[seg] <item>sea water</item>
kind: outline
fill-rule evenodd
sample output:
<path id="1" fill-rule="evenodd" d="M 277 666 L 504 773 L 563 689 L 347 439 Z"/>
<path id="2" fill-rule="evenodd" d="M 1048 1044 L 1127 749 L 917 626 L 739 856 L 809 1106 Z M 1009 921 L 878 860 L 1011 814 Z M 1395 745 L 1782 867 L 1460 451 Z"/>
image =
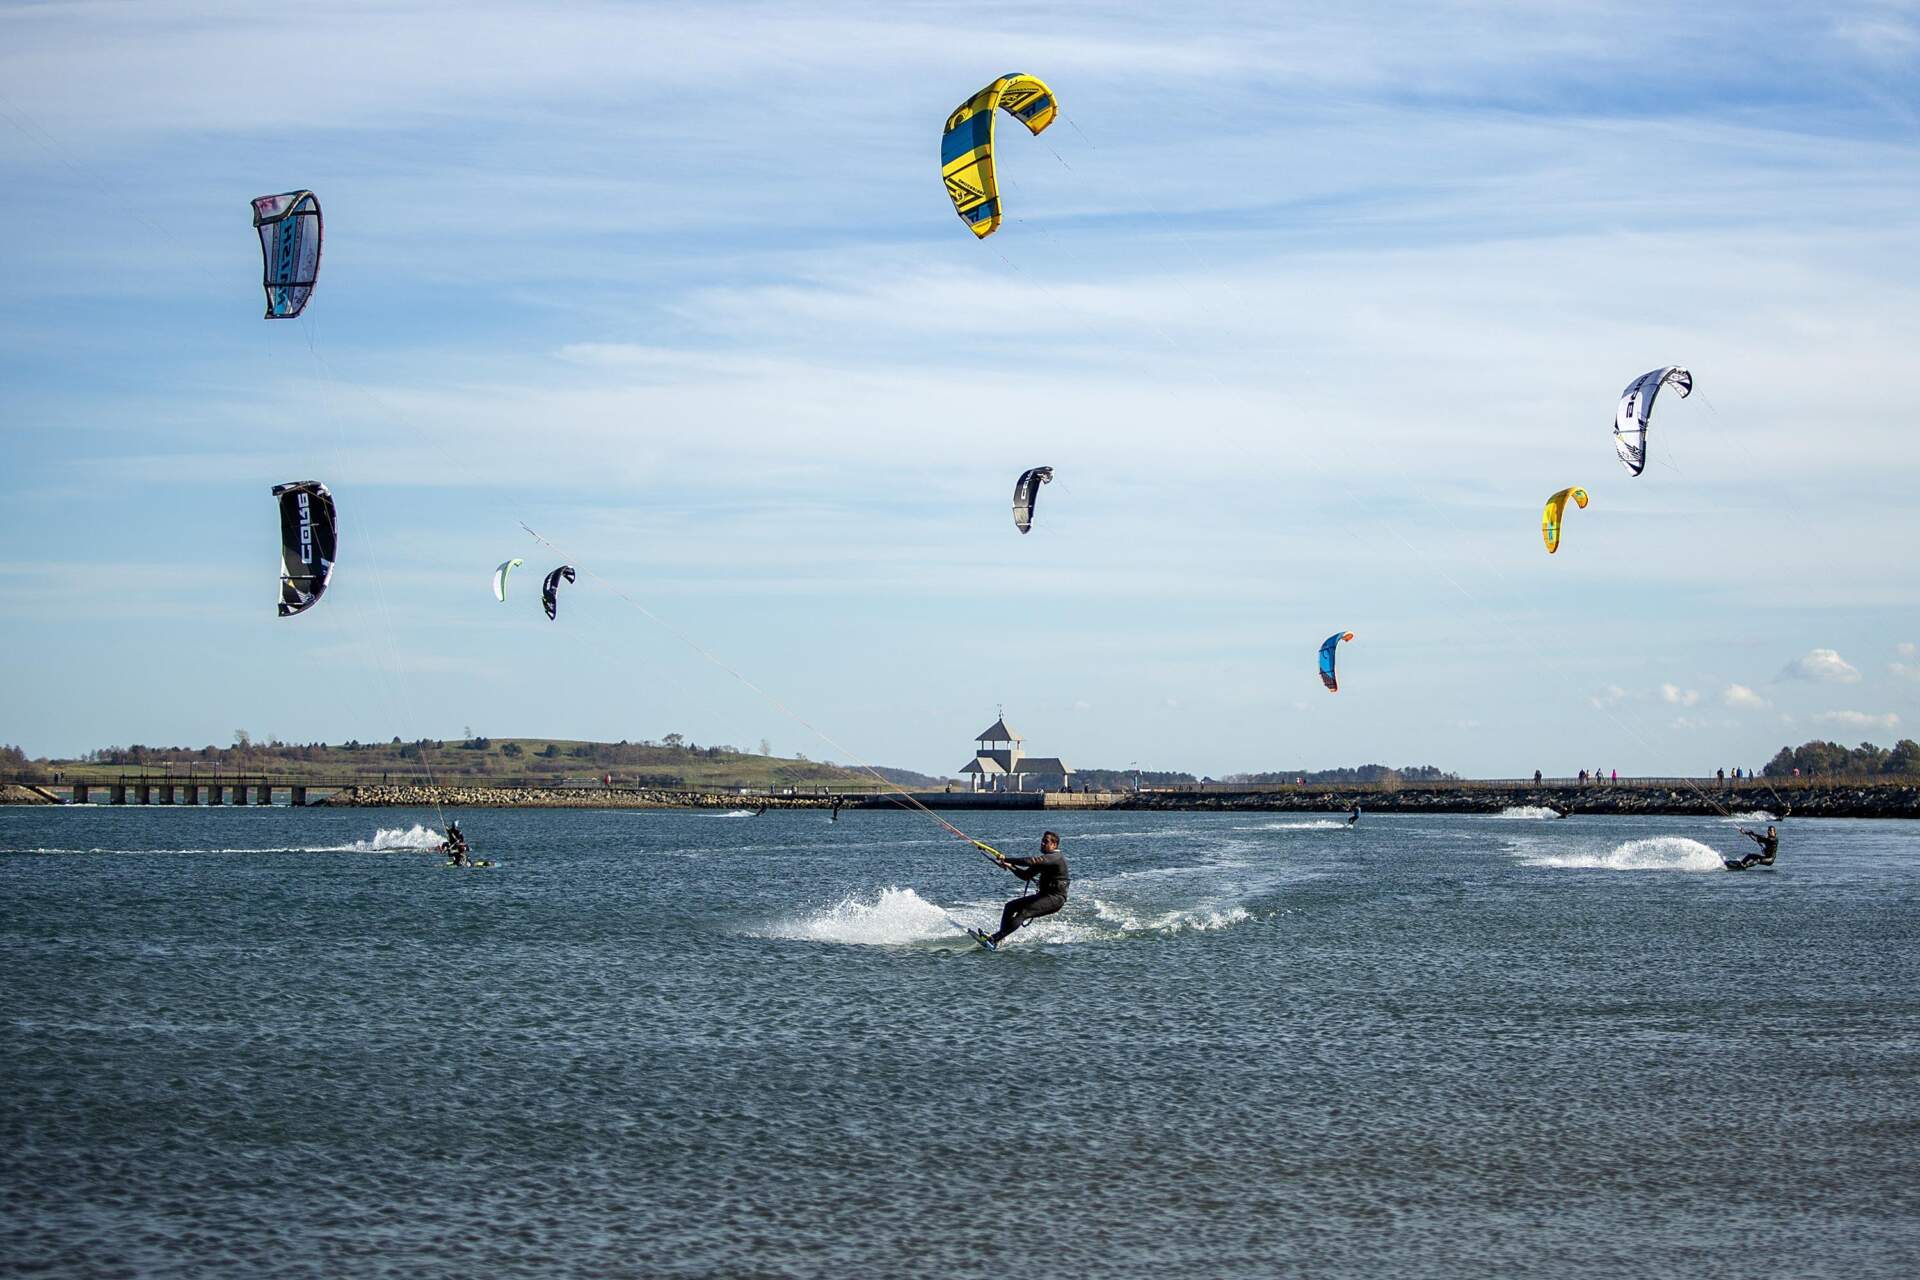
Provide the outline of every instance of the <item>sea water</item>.
<path id="1" fill-rule="evenodd" d="M 1015 882 L 925 818 L 906 813 L 511 811 L 462 814 L 482 870 L 447 869 L 433 852 L 444 818 L 433 811 L 172 808 L 0 809 L 0 1274 L 274 1276 L 1910 1276 L 1920 1269 L 1920 824 L 1792 821 L 1775 870 L 1726 874 L 1719 861 L 1752 846 L 1716 819 L 1367 816 L 1351 831 L 1339 815 L 1008 813 L 958 819 L 1008 852 L 1033 852 L 1043 825 L 1059 830 L 1075 876 L 1069 907 L 986 954 L 950 924 L 990 925 Z"/>

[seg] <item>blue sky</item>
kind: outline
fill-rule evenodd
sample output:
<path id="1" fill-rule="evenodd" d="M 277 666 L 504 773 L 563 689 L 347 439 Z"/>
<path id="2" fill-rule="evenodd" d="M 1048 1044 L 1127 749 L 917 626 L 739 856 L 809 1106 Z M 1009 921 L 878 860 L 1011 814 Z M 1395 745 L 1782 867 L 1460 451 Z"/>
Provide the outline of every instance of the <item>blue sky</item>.
<path id="1" fill-rule="evenodd" d="M 1893 741 L 1920 720 L 1915 411 L 1920 408 L 1920 5 L 591 5 L 366 3 L 295 8 L 162 2 L 0 6 L 0 642 L 13 661 L 0 696 L 0 739 L 46 755 L 111 744 L 450 736 L 689 737 L 949 771 L 1001 704 L 1032 750 L 1087 765 L 1231 771 L 1386 760 L 1497 776 L 1598 767 L 1650 774 L 1759 764 L 1788 740 Z M 1066 114 L 1042 139 L 1001 134 L 1004 229 L 978 244 L 953 215 L 937 176 L 943 117 L 995 74 L 1018 68 L 1048 79 Z M 303 322 L 263 322 L 249 198 L 304 186 L 320 193 L 329 231 L 319 290 Z M 341 506 L 342 558 L 329 597 L 306 617 L 276 620 L 273 483 L 326 480 Z M 1647 474 L 1632 480 L 1612 457 L 1612 405 L 1632 376 L 1669 362 L 1693 369 L 1697 394 L 1659 403 Z M 605 588 L 648 606 L 845 745 L 827 746 Z M 587 571 L 548 624 L 535 588 L 558 557 L 525 537 L 524 520 Z M 1550 560 L 1537 534 L 1545 495 L 1571 483 L 1592 493 Z M 1031 536 L 1010 527 L 1012 479 L 1036 463 L 1057 468 Z M 1338 696 L 1319 687 L 1313 653 L 1330 631 L 1353 630 Z M 505 608 L 487 590 L 495 563 L 528 558 Z"/>

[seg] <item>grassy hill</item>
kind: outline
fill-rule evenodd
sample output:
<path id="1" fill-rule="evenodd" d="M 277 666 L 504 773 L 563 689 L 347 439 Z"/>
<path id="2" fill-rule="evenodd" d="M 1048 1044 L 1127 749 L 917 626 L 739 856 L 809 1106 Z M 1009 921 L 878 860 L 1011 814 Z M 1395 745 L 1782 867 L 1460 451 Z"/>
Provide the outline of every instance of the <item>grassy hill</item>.
<path id="1" fill-rule="evenodd" d="M 610 773 L 617 785 L 708 790 L 797 786 L 857 790 L 882 789 L 870 773 L 825 762 L 752 754 L 726 746 L 702 747 L 670 735 L 666 742 L 611 743 L 535 738 L 400 741 L 334 744 L 245 743 L 228 748 L 116 747 L 88 753 L 86 759 L 24 762 L 7 772 L 49 781 L 57 770 L 64 781 L 108 780 L 129 772 L 262 773 L 370 781 L 459 783 L 476 785 L 526 783 L 550 786 L 597 784 Z M 941 787 L 948 781 L 906 770 L 881 767 L 880 772 L 896 784 Z"/>

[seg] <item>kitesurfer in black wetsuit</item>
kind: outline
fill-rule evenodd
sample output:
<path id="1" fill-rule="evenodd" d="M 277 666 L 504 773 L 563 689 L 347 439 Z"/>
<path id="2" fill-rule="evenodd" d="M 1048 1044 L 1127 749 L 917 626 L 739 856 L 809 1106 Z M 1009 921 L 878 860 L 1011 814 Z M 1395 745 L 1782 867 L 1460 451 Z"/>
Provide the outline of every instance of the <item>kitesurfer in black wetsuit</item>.
<path id="1" fill-rule="evenodd" d="M 1736 860 L 1725 860 L 1725 866 L 1729 869 L 1744 870 L 1756 865 L 1769 867 L 1774 864 L 1779 844 L 1779 837 L 1776 826 L 1769 825 L 1764 835 L 1739 827 L 1740 834 L 1756 842 L 1760 847 L 1758 851 L 1748 853 Z"/>
<path id="2" fill-rule="evenodd" d="M 450 822 L 442 849 L 448 856 L 451 864 L 457 866 L 466 866 L 468 846 L 464 836 L 456 822 Z"/>
<path id="3" fill-rule="evenodd" d="M 1357 802 L 1350 807 L 1347 819 L 1347 825 L 1351 827 L 1358 824 L 1361 814 L 1361 809 Z"/>
<path id="4" fill-rule="evenodd" d="M 1553 808 L 1556 814 L 1557 818 L 1562 819 L 1568 818 L 1573 813 L 1571 806 L 1554 805 Z"/>
<path id="5" fill-rule="evenodd" d="M 843 798 L 837 795 L 833 799 L 831 821 L 836 822 L 839 820 L 840 812 L 843 802 Z"/>
<path id="6" fill-rule="evenodd" d="M 1004 906 L 1000 928 L 988 940 L 995 946 L 1016 930 L 1035 919 L 1056 913 L 1065 905 L 1070 879 L 1067 862 L 1059 850 L 1060 837 L 1050 831 L 1043 834 L 1040 855 L 1028 858 L 1007 858 L 1001 864 L 1021 879 L 1034 885 L 1033 892 L 1009 902 Z"/>

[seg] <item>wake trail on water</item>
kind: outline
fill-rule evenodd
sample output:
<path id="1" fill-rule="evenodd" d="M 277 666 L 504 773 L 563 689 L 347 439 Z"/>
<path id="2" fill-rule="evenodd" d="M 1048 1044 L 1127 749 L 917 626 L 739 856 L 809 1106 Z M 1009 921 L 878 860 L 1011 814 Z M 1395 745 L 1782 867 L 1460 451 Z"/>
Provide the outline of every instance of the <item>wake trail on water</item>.
<path id="1" fill-rule="evenodd" d="M 437 851 L 446 838 L 439 832 L 420 823 L 406 829 L 378 829 L 371 840 L 353 841 L 342 845 L 308 846 L 306 852 L 348 852 Z"/>
<path id="2" fill-rule="evenodd" d="M 1245 831 L 1285 831 L 1308 830 L 1316 831 L 1345 830 L 1350 824 L 1343 820 L 1325 819 L 1270 822 L 1250 827 L 1234 828 Z"/>
<path id="3" fill-rule="evenodd" d="M 1748 823 L 1773 823 L 1780 820 L 1773 814 L 1765 810 L 1753 810 L 1746 812 L 1729 814 L 1720 820 L 1730 824 Z"/>
<path id="4" fill-rule="evenodd" d="M 757 933 L 767 938 L 863 946 L 912 946 L 932 944 L 963 950 L 974 947 L 953 925 L 991 930 L 998 924 L 1001 902 L 972 902 L 951 912 L 920 897 L 913 889 L 890 886 L 873 895 L 854 894 L 823 910 L 774 922 Z M 1023 927 L 1005 945 L 1058 945 L 1089 941 L 1164 936 L 1224 929 L 1254 918 L 1243 906 L 1219 903 L 1172 909 L 1130 907 L 1090 895 L 1067 906 L 1066 910 Z"/>
<path id="5" fill-rule="evenodd" d="M 1197 907 L 1172 910 L 1158 913 L 1144 912 L 1095 898 L 1093 902 L 1097 919 L 1114 926 L 1125 934 L 1170 934 L 1219 930 L 1251 920 L 1253 916 L 1246 908 L 1236 905 Z"/>
<path id="6" fill-rule="evenodd" d="M 197 847 L 130 849 L 105 847 L 79 848 L 35 848 L 28 852 L 57 854 L 62 853 L 203 854 L 266 854 L 351 852 L 364 853 L 407 852 L 438 852 L 444 837 L 433 828 L 417 824 L 408 829 L 378 829 L 371 839 L 324 845 L 290 845 L 235 847 Z"/>
<path id="7" fill-rule="evenodd" d="M 1492 817 L 1497 819 L 1518 820 L 1558 819 L 1559 815 L 1556 810 L 1543 806 L 1508 806 Z"/>
<path id="8" fill-rule="evenodd" d="M 709 818 L 720 818 L 727 819 L 748 818 L 756 816 L 753 811 L 742 809 L 738 809 L 716 814 L 702 815 Z"/>
<path id="9" fill-rule="evenodd" d="M 858 945 L 895 946 L 937 941 L 970 944 L 947 923 L 947 912 L 922 898 L 911 888 L 887 887 L 872 899 L 854 895 L 821 911 L 780 921 L 768 927 L 761 936 L 793 940 Z"/>
<path id="10" fill-rule="evenodd" d="M 1562 869 L 1594 869 L 1624 871 L 1673 871 L 1692 872 L 1721 871 L 1725 855 L 1698 841 L 1685 837 L 1659 836 L 1628 841 L 1604 852 L 1579 852 L 1536 854 L 1523 859 L 1526 865 Z"/>

